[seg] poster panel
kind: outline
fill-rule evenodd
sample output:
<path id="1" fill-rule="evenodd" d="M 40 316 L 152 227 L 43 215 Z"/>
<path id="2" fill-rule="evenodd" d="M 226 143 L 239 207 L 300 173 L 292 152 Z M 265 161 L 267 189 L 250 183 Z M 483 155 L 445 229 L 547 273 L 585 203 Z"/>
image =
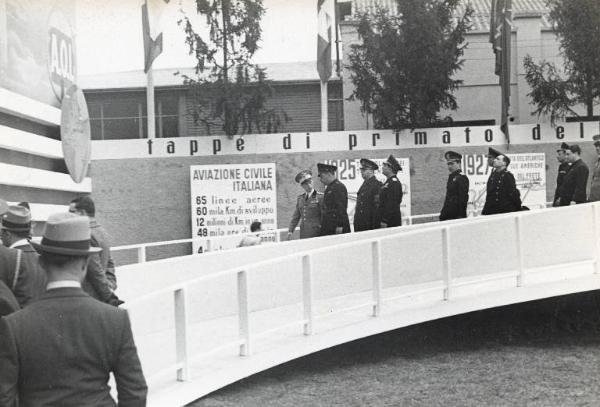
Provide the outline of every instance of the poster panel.
<path id="1" fill-rule="evenodd" d="M 514 175 L 517 186 L 521 194 L 522 205 L 534 209 L 546 207 L 546 186 L 545 153 L 521 153 L 519 154 L 507 154 L 511 161 L 508 170 Z M 480 215 L 485 203 L 487 181 L 489 177 L 491 169 L 487 164 L 487 154 L 463 154 L 462 167 L 463 174 L 467 175 L 470 181 L 469 200 L 467 210 L 468 216 L 476 216 Z"/>
<path id="2" fill-rule="evenodd" d="M 338 169 L 337 172 L 338 178 L 346 187 L 348 191 L 348 213 L 351 225 L 353 224 L 353 220 L 358 190 L 364 181 L 361 176 L 360 171 L 360 158 L 352 159 L 324 160 L 328 164 L 336 165 Z M 401 215 L 404 223 L 404 218 L 411 216 L 411 200 L 410 181 L 409 158 L 397 158 L 403 170 L 397 173 L 397 177 L 402 184 L 403 198 L 400 206 L 401 210 Z M 388 158 L 380 158 L 370 159 L 376 163 L 381 168 L 374 174 L 382 183 L 386 181 L 386 177 L 381 172 L 382 163 Z"/>
<path id="3" fill-rule="evenodd" d="M 190 167 L 191 215 L 192 238 L 200 239 L 193 242 L 194 253 L 233 248 L 237 246 L 245 233 L 249 233 L 251 222 L 261 221 L 264 229 L 277 229 L 276 168 L 274 163 L 257 164 L 195 165 Z M 273 241 L 276 232 L 262 235 L 263 241 Z"/>

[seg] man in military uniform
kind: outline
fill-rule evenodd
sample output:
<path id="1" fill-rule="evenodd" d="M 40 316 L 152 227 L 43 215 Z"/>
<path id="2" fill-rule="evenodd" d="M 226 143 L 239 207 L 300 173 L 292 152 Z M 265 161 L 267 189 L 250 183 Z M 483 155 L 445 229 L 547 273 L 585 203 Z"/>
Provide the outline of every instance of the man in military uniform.
<path id="1" fill-rule="evenodd" d="M 486 202 L 482 211 L 482 215 L 488 215 L 512 212 L 521 210 L 521 204 L 520 193 L 516 186 L 516 182 L 512 173 L 507 170 L 510 160 L 507 156 L 500 154 L 494 160 L 494 170 L 490 175 L 487 184 Z"/>
<path id="2" fill-rule="evenodd" d="M 571 164 L 571 168 L 567 173 L 559 189 L 557 204 L 560 206 L 569 206 L 572 201 L 578 204 L 587 202 L 587 196 L 586 191 L 589 174 L 589 169 L 580 157 L 581 149 L 578 145 L 572 144 L 566 150 L 566 155 L 567 159 Z"/>
<path id="3" fill-rule="evenodd" d="M 382 165 L 382 174 L 388 178 L 381 188 L 380 197 L 380 201 L 378 219 L 379 219 L 381 228 L 401 226 L 402 222 L 401 217 L 400 205 L 403 197 L 402 185 L 395 174 L 402 170 L 400 164 L 391 154 L 386 161 Z"/>
<path id="4" fill-rule="evenodd" d="M 554 196 L 553 201 L 553 206 L 555 207 L 559 206 L 558 201 L 558 193 L 559 189 L 563 182 L 565 177 L 571 166 L 571 163 L 567 161 L 566 156 L 566 151 L 569 147 L 568 144 L 563 142 L 558 150 L 556 150 L 557 154 L 557 159 L 559 163 L 558 172 L 556 183 L 556 187 Z"/>
<path id="5" fill-rule="evenodd" d="M 321 210 L 323 199 L 323 193 L 315 191 L 313 183 L 311 170 L 303 170 L 295 176 L 295 181 L 304 189 L 305 193 L 298 195 L 294 212 L 289 225 L 287 237 L 289 241 L 297 225 L 300 223 L 300 239 L 315 237 L 320 235 L 321 227 Z"/>
<path id="6" fill-rule="evenodd" d="M 589 201 L 600 201 L 600 135 L 593 136 L 594 144 L 595 149 L 597 154 L 597 158 L 592 171 L 592 177 Z"/>
<path id="7" fill-rule="evenodd" d="M 449 174 L 447 182 L 445 200 L 439 217 L 440 221 L 463 218 L 467 218 L 467 207 L 469 192 L 469 181 L 468 177 L 461 173 L 461 165 L 462 155 L 453 151 L 449 151 L 445 153 Z"/>
<path id="8" fill-rule="evenodd" d="M 321 223 L 321 236 L 337 234 L 350 232 L 350 226 L 347 211 L 348 198 L 347 189 L 336 177 L 337 166 L 322 163 L 318 163 L 318 176 L 322 183 L 327 186 L 324 192 Z"/>
<path id="9" fill-rule="evenodd" d="M 379 228 L 380 222 L 378 215 L 379 197 L 382 185 L 380 181 L 375 176 L 375 171 L 379 168 L 377 164 L 369 159 L 364 158 L 360 160 L 360 166 L 361 175 L 364 181 L 357 193 L 357 198 L 354 216 L 354 232 L 363 231 Z"/>

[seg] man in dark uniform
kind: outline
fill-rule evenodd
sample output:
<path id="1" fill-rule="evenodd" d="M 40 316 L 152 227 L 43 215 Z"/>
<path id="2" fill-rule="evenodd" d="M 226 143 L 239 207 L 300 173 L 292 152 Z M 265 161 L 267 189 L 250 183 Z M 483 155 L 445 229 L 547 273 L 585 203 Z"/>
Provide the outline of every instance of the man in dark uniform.
<path id="1" fill-rule="evenodd" d="M 400 206 L 403 196 L 402 185 L 396 176 L 397 172 L 402 170 L 400 165 L 393 155 L 390 155 L 386 161 L 382 165 L 382 174 L 388 178 L 381 188 L 380 197 L 379 213 L 378 217 L 380 221 L 380 228 L 402 226 L 401 216 Z"/>
<path id="2" fill-rule="evenodd" d="M 369 159 L 364 158 L 360 160 L 360 166 L 361 175 L 364 181 L 357 193 L 357 198 L 354 216 L 354 232 L 376 229 L 381 225 L 378 216 L 379 197 L 382 185 L 380 181 L 375 176 L 375 171 L 379 168 L 377 164 Z"/>
<path id="3" fill-rule="evenodd" d="M 298 195 L 294 213 L 289 225 L 287 237 L 289 241 L 297 225 L 300 223 L 300 239 L 315 237 L 320 235 L 321 225 L 321 212 L 324 193 L 319 192 L 314 189 L 312 178 L 312 172 L 309 170 L 303 170 L 295 176 L 295 181 L 304 189 L 305 193 Z"/>
<path id="4" fill-rule="evenodd" d="M 520 193 L 516 186 L 516 182 L 513 174 L 506 169 L 510 163 L 510 159 L 506 156 L 501 154 L 494 159 L 494 170 L 490 175 L 487 185 L 486 201 L 481 215 L 488 215 L 512 212 L 521 210 L 521 204 Z"/>
<path id="5" fill-rule="evenodd" d="M 447 181 L 445 201 L 439 217 L 440 221 L 463 218 L 467 218 L 467 208 L 469 192 L 469 181 L 468 177 L 461 173 L 461 165 L 462 155 L 453 151 L 447 151 L 445 155 L 449 172 L 450 173 Z"/>
<path id="6" fill-rule="evenodd" d="M 347 211 L 348 198 L 347 189 L 336 177 L 337 166 L 322 163 L 318 163 L 318 176 L 322 183 L 327 186 L 324 192 L 321 223 L 321 236 L 337 234 L 350 232 L 350 226 Z"/>
<path id="7" fill-rule="evenodd" d="M 587 195 L 586 191 L 589 174 L 589 169 L 585 163 L 580 159 L 581 150 L 578 145 L 572 144 L 566 150 L 566 158 L 571 164 L 571 168 L 567 173 L 558 191 L 558 197 L 557 204 L 560 206 L 569 206 L 573 200 L 576 204 L 585 203 L 587 200 Z"/>
<path id="8" fill-rule="evenodd" d="M 556 150 L 557 154 L 557 159 L 559 163 L 558 172 L 556 183 L 556 187 L 554 196 L 553 201 L 553 206 L 555 207 L 559 206 L 558 201 L 558 193 L 559 189 L 563 182 L 565 177 L 571 166 L 571 163 L 567 161 L 566 156 L 566 151 L 569 147 L 568 144 L 563 142 L 558 150 Z"/>

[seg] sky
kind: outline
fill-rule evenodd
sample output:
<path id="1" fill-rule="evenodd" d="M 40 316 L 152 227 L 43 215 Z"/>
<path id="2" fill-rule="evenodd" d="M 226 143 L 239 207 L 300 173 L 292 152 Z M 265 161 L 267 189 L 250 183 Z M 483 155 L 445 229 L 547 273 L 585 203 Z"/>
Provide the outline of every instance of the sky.
<path id="1" fill-rule="evenodd" d="M 141 19 L 141 0 L 78 0 L 76 9 L 78 71 L 78 75 L 90 75 L 95 73 L 116 72 L 143 69 L 143 49 Z M 253 62 L 260 63 L 307 61 L 316 61 L 317 11 L 317 0 L 262 0 L 266 11 L 261 23 L 263 31 L 261 48 L 255 55 Z M 154 62 L 154 69 L 167 68 L 190 67 L 195 65 L 194 60 L 187 53 L 183 29 L 176 24 L 181 17 L 181 8 L 190 15 L 195 17 L 194 0 L 171 0 L 168 11 L 163 20 L 163 52 Z"/>

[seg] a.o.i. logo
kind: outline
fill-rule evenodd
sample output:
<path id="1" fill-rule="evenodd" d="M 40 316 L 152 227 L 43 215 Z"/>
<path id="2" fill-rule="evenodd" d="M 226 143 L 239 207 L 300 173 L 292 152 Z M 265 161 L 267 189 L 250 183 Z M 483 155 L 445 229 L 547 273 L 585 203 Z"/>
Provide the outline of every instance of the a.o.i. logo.
<path id="1" fill-rule="evenodd" d="M 71 85 L 75 84 L 75 60 L 73 38 L 73 29 L 64 15 L 60 10 L 55 9 L 50 14 L 49 20 L 48 65 L 49 78 L 53 91 L 59 102 L 62 100 L 66 91 Z"/>

